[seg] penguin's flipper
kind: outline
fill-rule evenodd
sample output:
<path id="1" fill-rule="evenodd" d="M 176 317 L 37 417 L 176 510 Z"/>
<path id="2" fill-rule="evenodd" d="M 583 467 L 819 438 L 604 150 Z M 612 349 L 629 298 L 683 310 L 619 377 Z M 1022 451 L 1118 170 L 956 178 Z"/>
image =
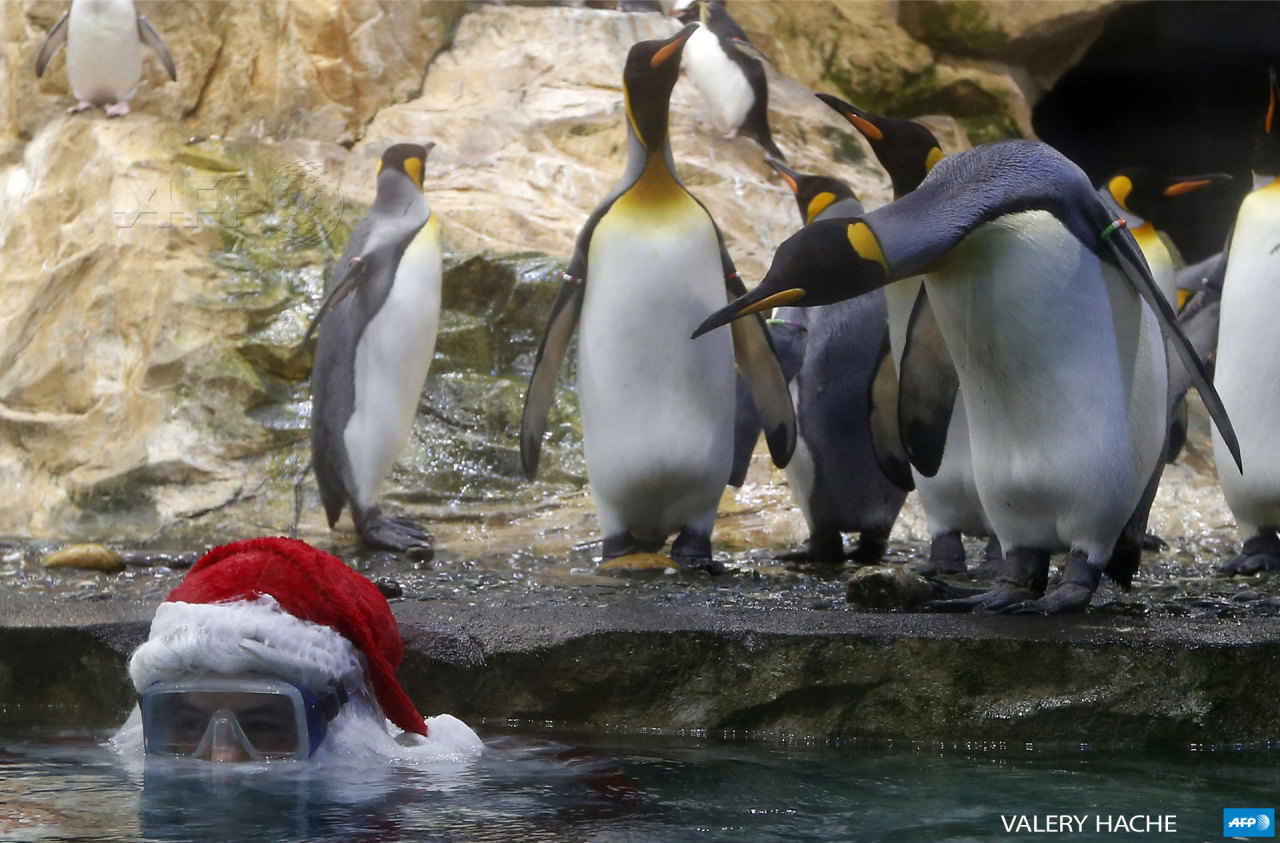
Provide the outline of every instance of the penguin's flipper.
<path id="1" fill-rule="evenodd" d="M 735 38 L 730 39 L 729 43 L 742 54 L 747 57 L 763 63 L 772 64 L 771 60 L 767 54 L 754 44 L 744 38 Z"/>
<path id="2" fill-rule="evenodd" d="M 150 23 L 145 15 L 137 15 L 137 30 L 142 43 L 154 51 L 164 66 L 171 79 L 176 81 L 177 77 L 175 64 L 166 44 L 160 34 Z"/>
<path id="3" fill-rule="evenodd" d="M 908 457 L 900 436 L 898 420 L 899 390 L 898 376 L 894 366 L 887 330 L 883 338 L 873 376 L 870 382 L 868 399 L 870 430 L 874 456 L 880 469 L 893 484 L 906 493 L 915 489 Z"/>
<path id="4" fill-rule="evenodd" d="M 35 72 L 37 77 L 42 76 L 49 62 L 60 47 L 66 42 L 68 30 L 67 26 L 70 12 L 68 9 L 49 31 L 38 53 L 36 60 Z"/>
<path id="5" fill-rule="evenodd" d="M 300 346 L 305 346 L 327 313 L 354 290 L 366 275 L 367 263 L 361 256 L 355 256 L 349 261 L 347 269 L 342 278 L 333 286 L 325 297 L 316 313 L 313 317 Z"/>
<path id="6" fill-rule="evenodd" d="M 532 480 L 536 475 L 543 436 L 546 431 L 548 414 L 555 397 L 555 388 L 562 362 L 566 354 L 581 311 L 585 285 L 581 279 L 567 274 L 553 305 L 544 335 L 536 357 L 527 392 L 521 421 L 520 440 L 522 467 L 526 478 Z"/>
<path id="7" fill-rule="evenodd" d="M 789 390 L 764 320 L 758 313 L 748 318 L 740 319 L 732 323 L 734 351 L 739 371 L 750 389 L 773 461 L 780 468 L 786 467 L 795 448 L 797 434 L 795 413 Z M 746 289 L 735 270 L 726 274 L 726 289 L 730 303 L 746 293 Z"/>
<path id="8" fill-rule="evenodd" d="M 1223 260 L 1213 267 L 1213 271 L 1203 279 L 1203 284 L 1178 314 L 1178 322 L 1200 360 L 1204 362 L 1208 373 L 1212 375 L 1213 359 L 1216 352 L 1223 278 L 1227 261 Z M 1175 400 L 1181 398 L 1192 385 L 1192 377 L 1180 359 L 1170 360 L 1170 399 Z"/>
<path id="9" fill-rule="evenodd" d="M 758 412 L 751 396 L 750 389 L 743 377 L 739 374 L 735 379 L 735 409 L 733 458 L 728 485 L 738 488 L 744 484 L 750 465 L 750 460 L 759 437 L 761 426 Z"/>
<path id="10" fill-rule="evenodd" d="M 1132 286 L 1156 313 L 1167 343 L 1175 349 L 1191 381 L 1194 385 L 1238 468 L 1243 474 L 1243 469 L 1238 440 L 1223 403 L 1212 383 L 1202 361 L 1178 323 L 1176 314 L 1157 286 L 1133 237 L 1120 235 L 1121 222 L 1117 220 L 1104 229 L 1102 237 L 1109 245 L 1118 265 Z"/>
<path id="11" fill-rule="evenodd" d="M 959 387 L 958 376 L 933 313 L 925 286 L 921 285 L 909 320 L 899 372 L 897 422 L 902 445 L 911 463 L 923 476 L 932 477 L 936 475 L 944 454 L 947 434 Z"/>

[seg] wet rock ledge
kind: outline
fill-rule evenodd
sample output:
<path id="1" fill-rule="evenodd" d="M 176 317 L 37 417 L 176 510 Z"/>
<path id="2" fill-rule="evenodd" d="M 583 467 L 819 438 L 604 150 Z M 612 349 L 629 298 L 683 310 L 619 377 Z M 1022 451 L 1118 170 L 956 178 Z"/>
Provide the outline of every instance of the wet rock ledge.
<path id="1" fill-rule="evenodd" d="M 777 609 L 661 605 L 632 595 L 614 595 L 596 605 L 410 600 L 393 602 L 409 650 L 400 676 L 423 712 L 450 711 L 477 725 L 537 724 L 575 731 L 787 735 L 820 739 L 872 738 L 932 741 L 976 740 L 1178 747 L 1264 742 L 1279 739 L 1280 619 L 1238 620 L 1124 616 L 1100 612 L 1069 618 L 1021 618 Z M 120 720 L 133 700 L 124 675 L 126 654 L 144 638 L 154 600 L 113 598 L 59 608 L 55 622 L 39 601 L 0 595 L 0 727 L 42 723 L 103 729 Z"/>

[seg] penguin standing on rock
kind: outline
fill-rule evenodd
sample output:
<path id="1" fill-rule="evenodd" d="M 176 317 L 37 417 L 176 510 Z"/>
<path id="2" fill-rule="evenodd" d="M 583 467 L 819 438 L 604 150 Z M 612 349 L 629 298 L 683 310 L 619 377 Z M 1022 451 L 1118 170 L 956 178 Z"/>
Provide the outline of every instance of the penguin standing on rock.
<path id="1" fill-rule="evenodd" d="M 932 608 L 1053 613 L 1085 609 L 1104 572 L 1126 585 L 1136 568 L 1147 513 L 1159 476 L 1169 408 L 1164 332 L 1189 370 L 1233 460 L 1240 464 L 1227 414 L 1131 237 L 1098 196 L 1082 170 L 1051 148 L 1034 140 L 989 143 L 940 160 L 916 191 L 860 217 L 815 222 L 782 244 L 765 279 L 746 296 L 706 318 L 695 336 L 760 310 L 785 304 L 815 307 L 863 294 L 905 277 L 926 273 L 925 287 L 966 398 L 976 486 L 1005 554 L 994 588 Z M 1045 596 L 1051 552 L 1071 551 L 1059 585 Z"/>
<path id="2" fill-rule="evenodd" d="M 940 336 L 927 296 L 922 293 L 923 277 L 905 278 L 883 288 L 888 309 L 889 340 L 899 377 L 897 424 L 903 448 L 917 457 L 909 473 L 926 518 L 930 535 L 930 559 L 914 567 L 922 575 L 965 574 L 968 569 L 962 535 L 989 537 L 985 563 L 974 570 L 973 577 L 984 578 L 993 573 L 1000 557 L 1000 547 L 985 513 L 976 488 L 964 396 L 958 393 L 955 367 Z M 843 116 L 866 139 L 891 180 L 896 199 L 916 189 L 943 156 L 939 142 L 928 128 L 918 122 L 873 114 L 830 95 L 819 94 L 818 98 Z"/>
<path id="3" fill-rule="evenodd" d="M 1230 460 L 1230 442 L 1215 431 L 1214 452 L 1221 486 L 1243 541 L 1242 552 L 1219 568 L 1225 574 L 1245 574 L 1280 569 L 1280 440 L 1276 423 L 1280 416 L 1280 333 L 1275 329 L 1280 316 L 1280 113 L 1280 87 L 1273 67 L 1270 76 L 1270 102 L 1257 137 L 1253 160 L 1254 188 L 1242 201 L 1228 245 L 1220 305 L 1215 382 L 1238 430 L 1247 473 Z"/>
<path id="4" fill-rule="evenodd" d="M 726 9 L 723 0 L 695 0 L 675 13 L 683 23 L 701 23 L 702 27 L 689 38 L 684 57 L 685 68 L 708 105 L 716 128 L 731 139 L 739 134 L 753 139 L 771 156 L 785 161 L 785 156 L 773 142 L 768 122 L 768 89 L 766 72 L 759 53 Z"/>
<path id="5" fill-rule="evenodd" d="M 103 106 L 109 117 L 127 115 L 130 110 L 129 101 L 134 95 L 141 76 L 142 44 L 146 45 L 158 55 L 171 79 L 176 80 L 176 68 L 165 42 L 146 17 L 137 13 L 131 0 L 72 0 L 71 7 L 49 32 L 37 56 L 36 75 L 41 76 L 57 50 L 65 43 L 67 76 L 78 102 L 68 112 L 79 112 L 95 106 Z"/>
<path id="6" fill-rule="evenodd" d="M 890 532 L 907 494 L 884 474 L 873 442 L 872 406 L 891 415 L 891 433 L 896 436 L 896 380 L 890 360 L 886 371 L 880 372 L 887 350 L 886 309 L 882 290 L 817 309 L 779 307 L 769 322 L 781 354 L 780 330 L 795 334 L 800 345 L 799 364 L 790 382 L 798 426 L 797 447 L 786 469 L 789 485 L 811 532 L 806 550 L 783 557 L 820 562 L 839 562 L 845 559 L 841 532 L 858 532 L 859 542 L 849 557 L 859 562 L 873 562 L 883 555 Z M 833 178 L 799 173 L 776 159 L 766 159 L 794 192 L 803 223 L 862 214 L 862 205 L 847 185 Z M 882 403 L 873 401 L 877 374 L 889 377 Z M 907 469 L 898 447 L 889 449 L 903 472 Z"/>
<path id="7" fill-rule="evenodd" d="M 367 213 L 360 219 L 326 287 L 326 296 L 308 334 L 319 327 L 311 381 L 312 405 L 311 440 L 315 472 L 330 528 L 348 506 L 361 541 L 369 547 L 396 551 L 430 547 L 430 534 L 411 520 L 384 516 L 377 505 L 381 483 L 408 438 L 434 351 L 441 307 L 442 241 L 440 224 L 423 195 L 423 170 L 431 146 L 403 143 L 389 147 L 378 162 L 376 199 Z"/>
<path id="8" fill-rule="evenodd" d="M 775 461 L 784 466 L 795 444 L 795 421 L 788 392 L 762 320 L 756 316 L 732 334 L 693 341 L 689 336 L 704 314 L 745 291 L 710 213 L 685 188 L 675 173 L 668 140 L 668 99 L 678 77 L 681 50 L 698 27 L 695 23 L 666 40 L 638 42 L 629 51 L 623 76 L 628 132 L 628 160 L 624 176 L 584 225 L 547 325 L 530 380 L 521 427 L 521 453 L 526 476 L 534 477 L 560 365 L 578 322 L 578 387 L 588 476 L 604 539 L 604 560 L 659 549 L 674 532 L 671 556 L 685 570 L 717 570 L 709 542 L 721 495 L 730 475 L 733 443 L 735 356 L 759 409 Z"/>

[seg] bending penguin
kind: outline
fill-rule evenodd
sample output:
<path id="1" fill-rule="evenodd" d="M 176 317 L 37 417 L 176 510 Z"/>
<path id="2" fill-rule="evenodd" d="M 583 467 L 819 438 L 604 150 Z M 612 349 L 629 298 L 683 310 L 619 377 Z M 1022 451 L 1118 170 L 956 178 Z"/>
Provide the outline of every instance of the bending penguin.
<path id="1" fill-rule="evenodd" d="M 762 320 L 756 316 L 732 334 L 694 341 L 688 336 L 706 312 L 745 292 L 713 219 L 676 177 L 668 140 L 668 102 L 678 75 L 681 52 L 696 23 L 667 40 L 638 42 L 629 50 L 623 77 L 628 133 L 628 161 L 623 178 L 588 219 L 579 236 L 559 295 L 553 306 L 532 373 L 521 426 L 521 453 L 526 476 L 534 477 L 558 371 L 578 322 L 578 384 L 588 476 L 603 535 L 605 560 L 662 547 L 675 531 L 671 555 L 684 570 L 719 568 L 712 560 L 710 537 L 732 461 L 735 357 L 760 411 L 773 459 L 784 466 L 795 444 L 795 423 L 789 394 Z"/>
<path id="2" fill-rule="evenodd" d="M 151 48 L 161 60 L 170 78 L 176 81 L 176 68 L 165 42 L 146 17 L 137 13 L 131 0 L 72 0 L 71 7 L 51 29 L 37 55 L 36 76 L 42 76 L 49 62 L 60 47 L 65 43 L 67 76 L 78 103 L 67 110 L 75 113 L 96 106 L 103 106 L 108 116 L 123 116 L 130 112 L 129 100 L 133 98 L 141 76 L 142 44 Z"/>
<path id="3" fill-rule="evenodd" d="M 920 272 L 967 401 L 975 480 L 985 510 L 1005 552 L 996 586 L 986 592 L 934 606 L 943 610 L 981 609 L 1049 613 L 1084 610 L 1105 571 L 1125 585 L 1135 570 L 1147 512 L 1158 481 L 1169 407 L 1164 332 L 1188 367 L 1212 417 L 1238 461 L 1229 419 L 1133 240 L 1104 205 L 1081 170 L 1050 147 L 1032 140 L 990 143 L 940 160 L 916 191 L 858 218 L 815 222 L 782 244 L 765 279 L 751 293 L 708 317 L 695 336 L 767 307 L 789 304 L 817 306 L 852 297 Z M 1051 552 L 1070 550 L 1060 584 L 1046 595 Z"/>
<path id="4" fill-rule="evenodd" d="M 784 346 L 795 344 L 797 361 L 789 382 L 797 420 L 796 450 L 786 468 L 788 483 L 811 532 L 806 549 L 783 557 L 833 563 L 846 559 L 841 533 L 858 533 L 858 543 L 848 558 L 871 563 L 883 555 L 890 532 L 907 494 L 886 475 L 881 463 L 892 460 L 901 473 L 907 464 L 899 444 L 878 451 L 874 438 L 873 408 L 890 414 L 891 434 L 896 437 L 896 380 L 891 363 L 881 371 L 887 350 L 886 310 L 883 292 L 876 292 L 818 309 L 779 307 L 768 322 L 781 359 Z M 848 186 L 833 178 L 801 173 L 770 157 L 766 160 L 794 192 L 803 224 L 823 219 L 858 216 L 864 208 Z"/>
<path id="5" fill-rule="evenodd" d="M 441 307 L 442 241 L 440 224 L 423 195 L 423 170 L 431 145 L 400 143 L 387 148 L 378 164 L 375 202 L 358 223 L 326 286 L 326 295 L 308 333 L 319 328 L 311 380 L 313 465 L 329 524 L 332 529 L 345 507 L 349 507 L 360 540 L 368 547 L 398 551 L 430 547 L 430 535 L 412 520 L 384 516 L 376 504 L 385 475 L 408 438 L 434 351 Z"/>
<path id="6" fill-rule="evenodd" d="M 759 53 L 750 42 L 745 33 L 727 12 L 723 0 L 695 0 L 674 12 L 682 22 L 703 24 L 689 39 L 683 59 L 686 69 L 711 111 L 713 124 L 730 139 L 740 134 L 755 140 L 771 157 L 786 159 L 773 141 L 768 121 L 768 88 L 766 72 Z"/>
<path id="7" fill-rule="evenodd" d="M 975 483 L 967 414 L 953 363 L 941 338 L 920 276 L 897 281 L 884 288 L 888 312 L 889 340 L 899 377 L 897 420 L 900 441 L 913 461 L 910 467 L 911 480 L 926 516 L 930 537 L 930 560 L 914 567 L 924 575 L 963 574 L 968 570 L 962 535 L 989 537 L 985 563 L 974 570 L 974 577 L 989 577 L 1000 559 L 1000 547 L 984 511 Z M 817 94 L 820 99 L 844 117 L 866 139 L 892 181 L 895 199 L 914 191 L 943 156 L 938 140 L 925 126 L 917 122 L 871 114 L 831 95 Z"/>
<path id="8" fill-rule="evenodd" d="M 1248 472 L 1243 474 L 1231 459 L 1231 441 L 1215 431 L 1214 452 L 1221 486 L 1243 541 L 1242 552 L 1219 568 L 1225 574 L 1246 574 L 1280 568 L 1280 441 L 1276 434 L 1276 421 L 1280 416 L 1280 336 L 1275 327 L 1280 315 L 1280 116 L 1280 87 L 1273 67 L 1270 73 L 1270 99 L 1256 142 L 1253 158 L 1254 189 L 1242 201 L 1228 246 L 1220 303 L 1215 382 L 1239 432 L 1239 438 Z"/>

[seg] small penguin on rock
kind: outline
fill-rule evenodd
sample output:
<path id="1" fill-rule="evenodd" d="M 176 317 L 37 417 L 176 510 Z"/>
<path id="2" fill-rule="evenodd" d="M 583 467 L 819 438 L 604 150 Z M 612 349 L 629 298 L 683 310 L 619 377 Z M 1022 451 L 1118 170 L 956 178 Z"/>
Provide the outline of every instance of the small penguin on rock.
<path id="1" fill-rule="evenodd" d="M 176 67 L 165 42 L 146 17 L 137 13 L 131 0 L 72 0 L 71 7 L 49 32 L 37 56 L 36 75 L 41 77 L 54 54 L 65 42 L 67 75 L 78 103 L 67 112 L 78 112 L 100 105 L 110 117 L 127 115 L 130 111 L 129 100 L 133 98 L 141 76 L 142 44 L 151 48 L 160 59 L 171 79 L 177 80 Z"/>
<path id="2" fill-rule="evenodd" d="M 397 551 L 430 548 L 430 535 L 412 520 L 383 516 L 376 502 L 385 476 L 408 437 L 433 355 L 441 308 L 442 240 L 440 223 L 423 196 L 423 172 L 430 145 L 400 143 L 387 148 L 378 164 L 375 202 L 358 223 L 326 286 L 326 296 L 307 334 L 318 333 L 311 380 L 312 406 L 311 440 L 315 473 L 331 529 L 348 506 L 361 541 L 369 547 Z"/>
<path id="3" fill-rule="evenodd" d="M 704 314 L 745 291 L 711 215 L 677 178 L 668 140 L 668 99 L 677 80 L 682 49 L 698 27 L 695 23 L 668 39 L 639 42 L 630 48 L 623 74 L 628 133 L 628 158 L 624 176 L 584 225 L 547 325 L 530 380 L 521 427 L 521 453 L 526 476 L 534 477 L 558 371 L 577 327 L 578 387 L 588 476 L 603 535 L 603 561 L 661 548 L 673 532 L 672 557 L 684 570 L 718 571 L 710 541 L 720 499 L 731 472 L 735 399 L 734 361 L 750 386 L 776 463 L 784 466 L 795 444 L 795 420 L 787 387 L 762 319 L 754 316 L 733 333 L 695 342 L 689 336 Z"/>
<path id="4" fill-rule="evenodd" d="M 1077 166 L 1043 143 L 1022 140 L 990 143 L 941 159 L 915 191 L 859 218 L 816 221 L 782 244 L 765 279 L 750 293 L 705 319 L 695 336 L 764 309 L 784 305 L 821 306 L 865 293 L 902 278 L 926 273 L 925 285 L 967 402 L 976 488 L 1005 553 L 994 589 L 933 605 L 932 609 L 1054 613 L 1086 609 L 1104 571 L 1126 585 L 1136 569 L 1147 514 L 1160 474 L 1169 407 L 1165 336 L 1190 372 L 1224 443 L 1225 454 L 1239 466 L 1239 452 L 1228 416 L 1135 243 Z M 1058 586 L 1046 595 L 1051 552 L 1071 551 Z"/>
<path id="5" fill-rule="evenodd" d="M 769 155 L 781 160 L 786 158 L 773 141 L 768 122 L 768 92 L 767 77 L 761 55 L 726 9 L 723 0 L 695 0 L 673 13 L 684 23 L 700 23 L 701 27 L 690 38 L 684 54 L 684 65 L 707 104 L 717 129 L 732 138 L 740 134 L 756 141 Z"/>

